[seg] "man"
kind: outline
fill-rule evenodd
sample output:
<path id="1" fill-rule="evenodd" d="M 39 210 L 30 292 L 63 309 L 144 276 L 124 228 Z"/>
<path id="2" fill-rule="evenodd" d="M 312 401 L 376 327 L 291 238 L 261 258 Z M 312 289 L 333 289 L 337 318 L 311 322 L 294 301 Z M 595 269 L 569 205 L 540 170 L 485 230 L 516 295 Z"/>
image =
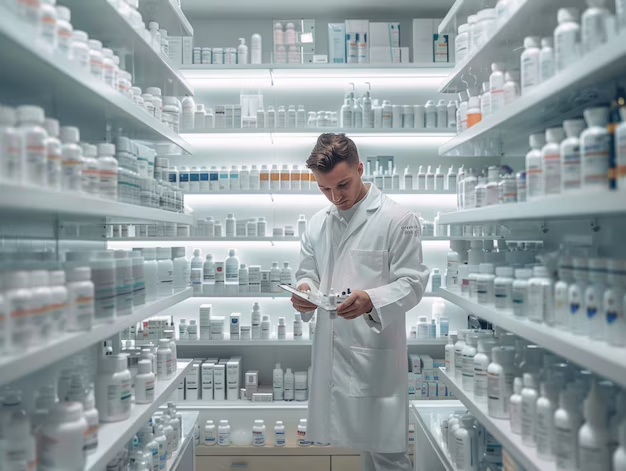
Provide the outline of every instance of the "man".
<path id="1" fill-rule="evenodd" d="M 372 184 L 362 183 L 363 168 L 355 143 L 343 134 L 322 134 L 307 161 L 307 167 L 313 171 L 320 189 L 333 205 L 313 216 L 301 242 L 301 260 L 296 276 L 299 291 L 318 290 L 327 296 L 333 288 L 336 294 L 351 289 L 351 295 L 337 308 L 338 318 L 332 321 L 328 313 L 320 309 L 314 338 L 308 428 L 307 433 L 311 440 L 360 450 L 363 471 L 408 470 L 412 468 L 407 452 L 408 402 L 407 356 L 405 314 L 420 301 L 427 285 L 429 272 L 422 262 L 419 221 L 416 216 L 385 196 Z M 293 295 L 292 302 L 296 310 L 303 313 L 305 322 L 311 319 L 316 306 Z"/>

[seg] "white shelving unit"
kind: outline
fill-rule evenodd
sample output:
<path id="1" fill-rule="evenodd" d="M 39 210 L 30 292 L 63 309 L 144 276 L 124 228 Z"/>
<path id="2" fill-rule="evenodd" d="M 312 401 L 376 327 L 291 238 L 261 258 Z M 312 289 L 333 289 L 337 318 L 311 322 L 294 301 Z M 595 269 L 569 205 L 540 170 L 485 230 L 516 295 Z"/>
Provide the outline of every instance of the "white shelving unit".
<path id="1" fill-rule="evenodd" d="M 425 137 L 452 138 L 456 135 L 452 132 L 435 129 L 359 129 L 330 127 L 331 128 L 308 128 L 292 129 L 264 128 L 260 129 L 254 128 L 214 129 L 201 132 L 187 132 L 182 134 L 183 138 L 191 136 L 199 137 L 204 136 L 209 137 L 215 135 L 286 135 L 296 135 L 299 137 L 305 137 L 316 138 L 321 132 L 343 132 L 350 136 L 358 136 L 399 137 L 403 136 L 418 137 Z"/>
<path id="2" fill-rule="evenodd" d="M 0 211 L 50 215 L 77 216 L 89 218 L 106 217 L 128 222 L 133 221 L 143 221 L 170 222 L 184 224 L 193 224 L 193 217 L 185 214 L 98 198 L 90 195 L 59 192 L 33 187 L 17 186 L 0 183 Z"/>
<path id="3" fill-rule="evenodd" d="M 626 32 L 622 32 L 606 44 L 528 92 L 518 99 L 442 145 L 439 149 L 440 156 L 509 155 L 517 156 L 524 155 L 528 148 L 528 135 L 537 132 L 542 132 L 548 127 L 562 124 L 563 120 L 575 117 L 581 117 L 584 109 L 609 102 L 614 88 L 611 81 L 620 78 L 626 69 L 626 50 L 623 46 L 626 39 Z M 521 10 L 522 14 L 527 11 L 530 18 L 523 24 L 530 25 L 541 15 L 541 11 L 533 10 L 530 6 Z M 497 61 L 498 57 L 489 57 L 487 60 Z M 546 2 L 530 1 L 530 5 Z M 581 99 L 571 99 L 577 96 Z"/>
<path id="4" fill-rule="evenodd" d="M 529 447 L 523 444 L 521 439 L 521 435 L 514 434 L 511 430 L 509 421 L 505 419 L 497 419 L 493 418 L 488 415 L 487 405 L 480 404 L 475 401 L 471 392 L 466 392 L 456 383 L 454 379 L 445 372 L 445 368 L 440 368 L 440 377 L 452 392 L 481 423 L 501 444 L 503 448 L 523 466 L 526 471 L 556 471 L 556 467 L 555 463 L 542 460 L 537 456 L 536 448 Z"/>
<path id="5" fill-rule="evenodd" d="M 132 63 L 136 82 L 142 89 L 151 86 L 161 86 L 163 96 L 172 95 L 176 96 L 193 95 L 193 88 L 186 79 L 173 65 L 168 57 L 152 48 L 145 38 L 128 23 L 108 0 L 94 0 L 87 3 L 81 0 L 65 0 L 64 4 L 72 9 L 72 22 L 75 28 L 87 31 L 90 36 L 103 41 L 105 45 L 122 48 L 131 52 L 129 59 Z"/>
<path id="6" fill-rule="evenodd" d="M 181 413 L 182 419 L 182 438 L 178 450 L 173 452 L 171 460 L 168 460 L 166 471 L 177 471 L 183 458 L 188 452 L 190 446 L 193 448 L 192 444 L 194 440 L 195 429 L 198 423 L 199 416 L 199 412 L 192 412 L 186 411 Z"/>
<path id="7" fill-rule="evenodd" d="M 403 75 L 410 74 L 419 74 L 439 69 L 449 69 L 453 67 L 453 64 L 443 63 L 410 63 L 388 64 L 331 64 L 333 63 L 319 64 L 306 63 L 304 64 L 252 64 L 240 65 L 218 64 L 201 64 L 185 65 L 181 72 L 186 75 L 191 71 L 212 70 L 227 71 L 235 75 L 238 71 L 247 71 L 251 70 L 260 71 L 265 71 L 269 73 L 273 71 L 312 70 L 318 71 L 323 70 L 333 71 L 366 73 L 371 72 L 379 72 L 388 71 L 392 76 L 395 71 L 402 71 Z"/>
<path id="8" fill-rule="evenodd" d="M 163 402 L 167 400 L 176 389 L 191 367 L 192 361 L 178 361 L 176 375 L 169 381 L 157 381 L 155 385 L 155 401 L 150 404 L 133 404 L 129 418 L 120 422 L 100 424 L 98 435 L 98 447 L 93 454 L 88 455 L 85 471 L 99 471 L 106 468 L 106 464 L 115 457 L 118 452 L 130 441 L 135 433 L 146 423 L 153 413 L 157 411 Z"/>
<path id="9" fill-rule="evenodd" d="M 199 193 L 185 193 L 185 195 L 203 196 L 222 195 L 263 195 L 267 196 L 276 195 L 306 195 L 323 196 L 320 190 L 316 188 L 312 190 L 256 190 L 220 191 L 214 191 Z M 440 190 L 381 190 L 383 194 L 392 195 L 447 195 L 456 194 L 456 191 Z"/>
<path id="10" fill-rule="evenodd" d="M 312 347 L 312 341 L 308 339 L 297 340 L 289 339 L 284 340 L 272 339 L 264 339 L 258 340 L 180 340 L 176 342 L 178 347 L 273 347 Z M 448 341 L 446 337 L 431 339 L 408 339 L 406 343 L 410 346 L 445 346 Z"/>
<path id="11" fill-rule="evenodd" d="M 457 34 L 458 26 L 466 22 L 469 15 L 474 14 L 481 9 L 485 7 L 485 3 L 484 0 L 456 0 L 440 24 L 438 30 L 439 34 Z"/>
<path id="12" fill-rule="evenodd" d="M 176 0 L 149 0 L 140 2 L 139 7 L 144 19 L 148 21 L 157 21 L 160 28 L 168 30 L 168 36 L 174 36 L 178 35 L 189 36 L 194 36 L 194 31 L 192 26 Z"/>
<path id="13" fill-rule="evenodd" d="M 186 299 L 191 295 L 192 289 L 188 288 L 177 293 L 146 304 L 135 309 L 130 316 L 118 317 L 111 323 L 97 325 L 89 332 L 68 332 L 58 335 L 49 342 L 18 354 L 4 355 L 0 359 L 0 386 L 11 382 L 53 364 L 62 359 L 77 353 L 87 348 L 111 337 L 132 325 L 156 314 Z"/>
<path id="14" fill-rule="evenodd" d="M 522 221 L 537 221 L 563 219 L 593 218 L 611 216 L 618 216 L 626 213 L 626 190 L 618 191 L 592 192 L 579 192 L 548 196 L 537 200 L 520 203 L 496 205 L 450 213 L 445 213 L 440 216 L 439 224 L 475 224 L 483 222 Z"/>
<path id="15" fill-rule="evenodd" d="M 562 328 L 515 317 L 512 312 L 505 312 L 498 310 L 492 305 L 480 304 L 460 294 L 443 288 L 440 294 L 446 300 L 489 322 L 497 325 L 545 348 L 575 363 L 584 368 L 589 369 L 619 384 L 626 388 L 626 348 L 616 347 L 611 346 L 604 342 L 593 340 L 587 337 L 575 335 L 566 331 Z"/>
<path id="16" fill-rule="evenodd" d="M 62 125 L 76 125 L 81 129 L 81 139 L 101 139 L 107 125 L 115 129 L 122 129 L 125 135 L 137 139 L 160 141 L 168 141 L 180 147 L 184 152 L 191 153 L 192 147 L 182 138 L 127 98 L 95 78 L 57 51 L 50 51 L 32 39 L 37 35 L 36 31 L 0 7 L 0 38 L 11 43 L 11 47 L 3 47 L 0 51 L 0 59 L 6 66 L 3 71 L 3 79 L 35 91 L 39 90 L 43 87 L 53 89 L 64 97 L 62 101 L 55 103 L 53 116 L 58 118 Z"/>
<path id="17" fill-rule="evenodd" d="M 279 293 L 217 293 L 197 295 L 192 297 L 199 298 L 290 298 L 291 294 L 285 291 Z M 430 298 L 441 297 L 438 293 L 427 292 L 423 294 L 423 298 Z"/>
<path id="18" fill-rule="evenodd" d="M 278 410 L 293 409 L 306 410 L 308 407 L 308 401 L 287 401 L 265 402 L 255 402 L 243 400 L 235 401 L 203 401 L 181 401 L 177 406 L 178 409 L 185 410 L 213 410 L 217 411 L 236 410 L 250 410 L 269 409 Z"/>

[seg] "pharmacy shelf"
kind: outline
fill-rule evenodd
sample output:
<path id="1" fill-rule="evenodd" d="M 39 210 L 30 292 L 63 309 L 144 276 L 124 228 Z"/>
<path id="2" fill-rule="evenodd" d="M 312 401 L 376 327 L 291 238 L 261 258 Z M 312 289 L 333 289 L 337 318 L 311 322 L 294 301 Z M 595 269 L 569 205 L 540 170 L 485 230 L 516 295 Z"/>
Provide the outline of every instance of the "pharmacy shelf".
<path id="1" fill-rule="evenodd" d="M 495 62 L 511 62 L 519 57 L 525 36 L 545 36 L 546 32 L 553 30 L 557 19 L 558 2 L 546 2 L 542 0 L 523 0 L 515 13 L 503 24 L 494 30 L 490 39 L 470 56 L 456 66 L 450 74 L 440 85 L 439 93 L 456 93 L 466 89 L 471 76 L 477 76 L 487 82 L 491 71 L 491 64 Z M 479 10 L 485 7 L 479 6 Z"/>
<path id="2" fill-rule="evenodd" d="M 136 221 L 148 221 L 178 223 L 191 225 L 194 221 L 192 216 L 179 213 L 103 199 L 79 193 L 56 192 L 51 190 L 32 187 L 18 186 L 2 183 L 0 187 L 0 212 L 13 212 L 34 214 L 55 215 L 69 217 L 94 218 L 105 217 L 127 222 Z"/>
<path id="3" fill-rule="evenodd" d="M 288 128 L 284 129 L 280 128 L 247 128 L 215 129 L 199 132 L 190 132 L 186 131 L 182 136 L 183 138 L 196 137 L 205 137 L 231 135 L 278 135 L 293 135 L 304 138 L 317 138 L 321 132 L 340 132 L 352 136 L 393 137 L 399 137 L 452 138 L 456 135 L 448 130 L 428 129 L 356 129 L 348 128 L 328 127 L 326 128 Z"/>
<path id="4" fill-rule="evenodd" d="M 182 10 L 177 0 L 145 0 L 139 3 L 139 9 L 147 25 L 148 21 L 155 21 L 159 23 L 159 27 L 168 31 L 168 36 L 194 36 L 194 31 L 192 26 Z"/>
<path id="5" fill-rule="evenodd" d="M 135 309 L 131 315 L 123 317 L 118 317 L 111 323 L 97 325 L 91 330 L 87 332 L 68 332 L 58 335 L 51 341 L 15 355 L 3 355 L 0 359 L 0 386 L 11 382 L 47 367 L 62 359 L 75 354 L 87 348 L 111 337 L 132 325 L 156 314 L 190 297 L 192 290 L 188 288 L 177 293 L 146 304 Z"/>
<path id="6" fill-rule="evenodd" d="M 0 49 L 0 60 L 4 64 L 1 82 L 23 90 L 33 92 L 27 97 L 13 96 L 14 100 L 19 99 L 24 103 L 42 103 L 48 111 L 53 110 L 52 116 L 59 119 L 63 125 L 79 125 L 82 139 L 101 140 L 107 127 L 123 130 L 124 135 L 135 139 L 158 142 L 169 141 L 190 154 L 193 148 L 177 134 L 131 101 L 104 83 L 94 78 L 88 71 L 84 71 L 57 51 L 50 51 L 33 39 L 37 35 L 33 28 L 24 24 L 0 7 L 0 40 L 11 42 Z M 46 96 L 43 100 L 38 99 L 43 89 L 48 90 L 50 96 Z M 52 96 L 54 103 L 48 103 Z"/>
<path id="7" fill-rule="evenodd" d="M 513 456 L 526 471 L 556 471 L 556 466 L 554 462 L 550 462 L 540 459 L 537 455 L 536 449 L 522 444 L 521 435 L 514 434 L 511 429 L 509 420 L 503 419 L 496 419 L 489 416 L 488 412 L 487 405 L 476 402 L 471 392 L 464 391 L 460 385 L 452 377 L 448 375 L 444 368 L 440 368 L 440 373 L 439 378 L 446 384 L 448 388 L 465 406 L 469 411 L 501 444 L 503 449 L 506 449 L 509 454 Z"/>
<path id="8" fill-rule="evenodd" d="M 192 297 L 199 298 L 291 298 L 291 293 L 284 291 L 280 293 L 217 293 L 197 295 Z M 442 297 L 437 293 L 427 292 L 423 294 L 423 298 L 431 298 Z"/>
<path id="9" fill-rule="evenodd" d="M 108 0 L 94 0 L 87 2 L 83 0 L 65 0 L 64 4 L 71 8 L 73 28 L 87 31 L 90 37 L 99 39 L 107 47 L 126 52 L 130 57 L 126 58 L 127 69 L 133 73 L 133 83 L 144 89 L 151 86 L 161 87 L 163 96 L 176 96 L 193 95 L 193 89 L 186 79 L 173 65 L 168 57 L 152 48 L 141 33 L 133 29 Z"/>
<path id="10" fill-rule="evenodd" d="M 185 195 L 203 196 L 212 195 L 266 195 L 270 196 L 275 195 L 306 195 L 323 196 L 320 190 L 317 189 L 313 190 L 261 190 L 215 191 L 192 193 L 185 193 Z M 392 195 L 443 195 L 456 194 L 456 189 L 454 190 L 381 190 L 383 194 Z"/>
<path id="11" fill-rule="evenodd" d="M 195 237 L 181 238 L 175 237 L 123 238 L 107 238 L 107 242 L 174 242 L 178 243 L 191 242 L 231 242 L 235 243 L 240 242 L 269 242 L 273 243 L 278 242 L 300 242 L 300 237 L 290 237 L 245 237 L 227 238 Z"/>
<path id="12" fill-rule="evenodd" d="M 84 471 L 101 471 L 132 438 L 139 429 L 148 422 L 153 413 L 157 411 L 161 404 L 166 401 L 177 388 L 179 383 L 184 380 L 185 376 L 192 365 L 192 360 L 186 361 L 178 361 L 176 373 L 172 379 L 164 381 L 157 380 L 155 386 L 155 398 L 153 403 L 147 404 L 133 404 L 129 418 L 119 422 L 101 424 L 98 431 L 98 446 L 94 453 L 87 456 L 87 463 Z"/>
<path id="13" fill-rule="evenodd" d="M 182 410 L 214 410 L 218 411 L 229 410 L 256 410 L 260 409 L 281 410 L 292 410 L 297 409 L 306 410 L 308 407 L 308 401 L 286 401 L 264 402 L 254 402 L 245 400 L 229 401 L 205 401 L 200 400 L 196 401 L 179 401 L 177 404 L 177 409 Z"/>
<path id="14" fill-rule="evenodd" d="M 512 312 L 495 309 L 493 305 L 480 304 L 458 293 L 445 289 L 441 289 L 441 297 L 450 302 L 485 320 L 543 347 L 560 356 L 613 381 L 626 388 L 626 348 L 616 347 L 611 346 L 606 343 L 570 333 L 559 327 L 555 327 L 521 318 L 515 317 Z"/>
<path id="15" fill-rule="evenodd" d="M 549 196 L 533 201 L 511 204 L 502 204 L 441 214 L 439 224 L 476 224 L 490 222 L 500 222 L 524 220 L 529 221 L 558 220 L 570 220 L 582 218 L 596 218 L 626 214 L 626 207 L 624 203 L 626 196 L 626 190 L 618 190 L 620 191 L 580 192 Z"/>
<path id="16" fill-rule="evenodd" d="M 439 34 L 457 35 L 458 26 L 467 22 L 468 16 L 476 13 L 483 8 L 485 8 L 485 0 L 456 0 L 438 27 Z"/>
<path id="17" fill-rule="evenodd" d="M 176 343 L 178 347 L 271 347 L 312 347 L 312 340 L 305 339 L 299 340 L 288 339 L 284 340 L 272 339 L 257 339 L 255 340 L 178 340 Z M 448 337 L 443 338 L 427 339 L 407 339 L 407 346 L 445 346 L 448 341 Z"/>
<path id="18" fill-rule="evenodd" d="M 186 451 L 193 441 L 196 427 L 198 424 L 199 416 L 199 412 L 181 411 L 182 422 L 181 427 L 182 439 L 177 450 L 172 453 L 172 457 L 167 463 L 166 471 L 176 471 Z M 192 470 L 184 470 L 188 471 Z"/>
<path id="19" fill-rule="evenodd" d="M 562 124 L 562 120 L 582 116 L 583 110 L 591 106 L 608 104 L 615 93 L 615 81 L 626 72 L 626 30 L 604 45 L 543 83 L 532 89 L 518 99 L 439 147 L 440 156 L 461 156 L 494 155 L 520 156 L 526 153 L 528 146 L 528 135 L 537 132 L 543 132 L 546 128 Z"/>
<path id="20" fill-rule="evenodd" d="M 230 446 L 226 447 L 218 446 L 200 446 L 196 447 L 196 456 L 236 456 L 240 457 L 247 456 L 315 456 L 359 456 L 357 450 L 327 446 L 310 446 L 306 447 L 298 446 L 294 443 L 290 443 L 288 438 L 287 446 L 281 447 L 274 447 L 271 438 L 264 447 L 246 446 Z M 245 463 L 242 468 L 247 469 Z"/>
<path id="21" fill-rule="evenodd" d="M 222 70 L 231 72 L 235 74 L 239 71 L 254 70 L 271 72 L 276 70 L 283 71 L 295 70 L 328 71 L 371 71 L 379 73 L 385 73 L 393 71 L 406 71 L 410 73 L 421 74 L 424 70 L 429 72 L 439 69 L 449 69 L 453 67 L 453 64 L 443 63 L 411 63 L 389 64 L 341 64 L 319 63 L 308 63 L 304 64 L 252 64 L 240 65 L 218 64 L 202 64 L 184 65 L 180 73 L 187 74 L 193 72 L 205 70 Z"/>
<path id="22" fill-rule="evenodd" d="M 461 402 L 456 400 L 450 400 L 433 402 L 429 401 L 417 400 L 411 402 L 417 422 L 428 442 L 439 459 L 446 471 L 457 471 L 457 468 L 451 460 L 442 438 L 440 425 L 443 420 L 448 418 L 449 415 L 456 412 L 466 410 Z"/>

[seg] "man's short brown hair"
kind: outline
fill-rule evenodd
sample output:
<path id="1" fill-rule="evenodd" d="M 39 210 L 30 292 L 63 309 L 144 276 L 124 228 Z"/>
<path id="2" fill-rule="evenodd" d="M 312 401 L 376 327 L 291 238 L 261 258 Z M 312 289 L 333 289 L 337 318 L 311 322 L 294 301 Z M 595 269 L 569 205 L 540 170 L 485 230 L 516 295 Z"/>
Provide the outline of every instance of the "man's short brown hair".
<path id="1" fill-rule="evenodd" d="M 319 136 L 316 144 L 306 162 L 307 168 L 324 173 L 330 172 L 338 163 L 345 162 L 351 166 L 358 165 L 359 161 L 359 157 L 357 148 L 354 142 L 343 133 L 324 133 Z"/>

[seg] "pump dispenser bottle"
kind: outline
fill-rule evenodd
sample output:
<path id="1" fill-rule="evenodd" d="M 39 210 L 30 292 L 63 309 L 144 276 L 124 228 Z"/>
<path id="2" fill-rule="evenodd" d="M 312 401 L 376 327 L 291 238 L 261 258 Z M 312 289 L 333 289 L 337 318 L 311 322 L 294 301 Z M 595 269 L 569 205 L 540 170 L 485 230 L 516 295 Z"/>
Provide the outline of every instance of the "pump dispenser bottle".
<path id="1" fill-rule="evenodd" d="M 594 380 L 590 391 L 584 403 L 583 412 L 585 422 L 578 432 L 579 448 L 578 446 L 579 469 L 584 470 L 597 470 L 608 471 L 611 469 L 610 462 L 611 459 L 609 449 L 609 436 L 607 424 L 607 412 L 604 398 L 595 380 Z"/>

